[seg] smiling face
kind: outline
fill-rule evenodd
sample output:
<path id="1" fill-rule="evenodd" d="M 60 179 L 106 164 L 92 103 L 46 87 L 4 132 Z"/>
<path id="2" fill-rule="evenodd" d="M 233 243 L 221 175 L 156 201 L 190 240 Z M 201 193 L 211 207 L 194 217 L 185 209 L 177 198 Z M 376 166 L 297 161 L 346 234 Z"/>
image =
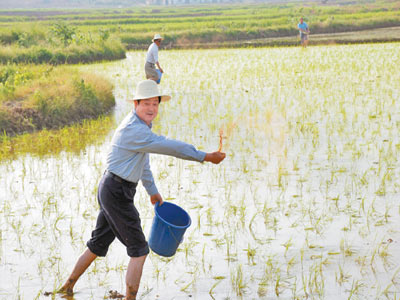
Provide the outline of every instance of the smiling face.
<path id="1" fill-rule="evenodd" d="M 148 125 L 152 124 L 151 123 L 156 117 L 158 113 L 159 103 L 159 98 L 157 97 L 152 97 L 154 98 L 144 99 L 139 101 L 135 101 L 134 103 L 137 116 L 142 120 Z"/>

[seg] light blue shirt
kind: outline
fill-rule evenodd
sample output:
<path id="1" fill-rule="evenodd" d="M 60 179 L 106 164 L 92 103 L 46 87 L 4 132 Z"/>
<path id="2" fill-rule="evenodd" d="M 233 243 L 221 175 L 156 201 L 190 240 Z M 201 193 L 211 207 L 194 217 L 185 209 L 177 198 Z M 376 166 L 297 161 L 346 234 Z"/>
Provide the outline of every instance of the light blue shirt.
<path id="1" fill-rule="evenodd" d="M 308 27 L 307 23 L 303 21 L 303 23 L 299 23 L 298 26 L 299 29 L 302 29 L 302 30 L 307 31 Z M 300 33 L 303 33 L 305 32 L 303 32 L 300 30 Z"/>
<path id="2" fill-rule="evenodd" d="M 149 195 L 153 195 L 158 193 L 150 167 L 149 158 L 149 153 L 163 154 L 187 160 L 203 162 L 205 157 L 206 153 L 198 150 L 192 145 L 179 141 L 157 135 L 151 131 L 151 125 L 149 126 L 143 121 L 132 111 L 126 117 L 119 126 L 114 134 L 111 144 L 111 150 L 108 155 L 107 160 L 107 170 L 128 181 L 137 183 L 140 179 L 144 187 Z"/>

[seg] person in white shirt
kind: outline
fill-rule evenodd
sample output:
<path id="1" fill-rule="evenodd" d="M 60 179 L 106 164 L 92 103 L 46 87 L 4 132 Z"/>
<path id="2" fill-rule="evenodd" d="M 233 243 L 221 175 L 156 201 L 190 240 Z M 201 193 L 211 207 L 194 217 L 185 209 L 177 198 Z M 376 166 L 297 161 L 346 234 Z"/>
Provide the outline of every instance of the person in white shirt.
<path id="1" fill-rule="evenodd" d="M 154 39 L 153 37 L 153 42 L 149 47 L 147 53 L 146 61 L 145 66 L 146 79 L 150 79 L 155 81 L 160 84 L 161 74 L 164 73 L 163 69 L 162 69 L 158 60 L 158 50 L 161 44 L 163 38 L 159 34 L 155 34 Z M 157 65 L 159 71 L 158 73 L 154 65 Z"/>

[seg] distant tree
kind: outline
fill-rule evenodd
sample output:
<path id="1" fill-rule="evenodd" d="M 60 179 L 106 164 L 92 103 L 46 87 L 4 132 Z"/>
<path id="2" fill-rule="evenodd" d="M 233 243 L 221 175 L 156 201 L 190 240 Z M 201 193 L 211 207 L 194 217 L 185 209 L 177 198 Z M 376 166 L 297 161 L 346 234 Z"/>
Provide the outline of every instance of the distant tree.
<path id="1" fill-rule="evenodd" d="M 107 40 L 110 36 L 110 32 L 109 30 L 100 28 L 99 31 L 99 36 L 101 41 L 103 42 L 107 41 Z"/>
<path id="2" fill-rule="evenodd" d="M 57 38 L 58 38 L 63 42 L 64 46 L 68 46 L 72 41 L 76 33 L 76 28 L 68 25 L 68 24 L 61 22 L 57 22 L 59 23 L 54 24 L 51 30 Z"/>

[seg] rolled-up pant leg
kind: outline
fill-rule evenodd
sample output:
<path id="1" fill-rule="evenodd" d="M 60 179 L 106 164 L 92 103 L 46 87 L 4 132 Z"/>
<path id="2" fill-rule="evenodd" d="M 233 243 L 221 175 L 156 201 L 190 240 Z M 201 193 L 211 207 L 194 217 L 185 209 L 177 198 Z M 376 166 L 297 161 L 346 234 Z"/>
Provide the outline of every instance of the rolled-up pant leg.
<path id="1" fill-rule="evenodd" d="M 95 254 L 99 256 L 105 256 L 110 245 L 116 237 L 127 247 L 127 252 L 130 257 L 139 257 L 149 253 L 149 248 L 141 227 L 140 215 L 134 205 L 133 200 L 136 190 L 134 187 L 129 187 L 121 183 L 106 175 L 104 175 L 99 185 L 98 196 L 98 200 L 100 205 L 100 209 L 95 230 L 92 233 L 92 237 L 87 244 L 88 248 Z"/>

